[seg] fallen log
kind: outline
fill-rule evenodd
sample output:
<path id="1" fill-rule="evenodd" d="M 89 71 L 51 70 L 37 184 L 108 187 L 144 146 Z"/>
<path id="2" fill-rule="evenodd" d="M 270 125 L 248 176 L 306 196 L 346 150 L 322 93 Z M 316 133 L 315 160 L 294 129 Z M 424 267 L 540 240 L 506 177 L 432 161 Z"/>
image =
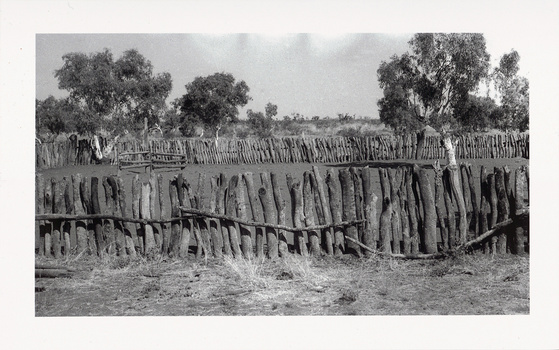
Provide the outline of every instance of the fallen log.
<path id="1" fill-rule="evenodd" d="M 321 225 L 312 226 L 301 228 L 297 228 L 284 225 L 266 223 L 243 220 L 233 217 L 225 215 L 210 213 L 195 209 L 191 208 L 180 207 L 181 211 L 186 213 L 224 220 L 227 220 L 241 224 L 251 226 L 255 226 L 266 227 L 276 229 L 284 230 L 292 232 L 299 232 L 307 230 L 320 230 L 332 227 L 345 226 L 360 224 L 365 222 L 366 220 L 343 221 L 338 223 Z"/>
<path id="2" fill-rule="evenodd" d="M 39 268 L 35 268 L 35 278 L 49 278 L 66 277 L 70 277 L 72 276 L 72 272 L 66 269 L 54 269 L 50 268 L 46 269 Z"/>
<path id="3" fill-rule="evenodd" d="M 345 238 L 354 243 L 357 244 L 364 249 L 369 251 L 375 254 L 396 258 L 409 259 L 439 259 L 444 258 L 450 256 L 475 244 L 480 243 L 485 239 L 493 235 L 503 228 L 510 225 L 514 222 L 512 219 L 508 219 L 500 223 L 496 224 L 494 228 L 486 232 L 475 239 L 458 246 L 455 249 L 444 252 L 440 252 L 428 254 L 401 254 L 387 253 L 372 249 L 346 235 Z"/>

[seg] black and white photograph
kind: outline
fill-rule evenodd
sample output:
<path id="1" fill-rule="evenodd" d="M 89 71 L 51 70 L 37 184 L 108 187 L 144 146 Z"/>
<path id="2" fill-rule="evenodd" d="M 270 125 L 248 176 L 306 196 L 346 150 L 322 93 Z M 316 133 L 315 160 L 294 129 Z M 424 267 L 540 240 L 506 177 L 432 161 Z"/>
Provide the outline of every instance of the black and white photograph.
<path id="1" fill-rule="evenodd" d="M 115 9 L 78 1 L 18 4 L 6 0 L 1 9 L 27 8 L 31 14 L 25 33 L 4 35 L 23 25 L 2 14 L 2 72 L 22 71 L 3 80 L 2 145 L 0 184 L 4 217 L 11 217 L 3 246 L 16 258 L 3 258 L 4 266 L 23 286 L 10 295 L 25 295 L 23 317 L 33 323 L 37 340 L 15 335 L 7 348 L 17 348 L 50 335 L 46 348 L 54 347 L 67 336 L 77 348 L 125 348 L 182 347 L 231 349 L 462 348 L 552 348 L 559 346 L 557 309 L 557 228 L 553 225 L 559 133 L 556 126 L 557 55 L 558 3 L 541 1 L 528 12 L 517 9 L 506 19 L 489 16 L 500 10 L 473 2 L 467 18 L 479 18 L 483 25 L 454 26 L 451 16 L 434 25 L 341 25 L 344 18 L 367 23 L 366 11 L 374 12 L 375 2 L 356 4 L 353 10 L 330 1 L 321 13 L 318 2 L 287 3 L 268 7 L 241 0 L 236 8 L 225 2 L 161 2 L 164 15 L 154 3 L 115 2 Z M 393 18 L 401 9 L 418 8 L 405 1 L 392 8 L 380 1 L 377 6 Z M 541 29 L 523 28 L 519 18 L 533 21 L 542 15 Z M 424 13 L 425 18 L 438 18 L 446 12 Z M 292 19 L 293 27 L 279 19 Z"/>

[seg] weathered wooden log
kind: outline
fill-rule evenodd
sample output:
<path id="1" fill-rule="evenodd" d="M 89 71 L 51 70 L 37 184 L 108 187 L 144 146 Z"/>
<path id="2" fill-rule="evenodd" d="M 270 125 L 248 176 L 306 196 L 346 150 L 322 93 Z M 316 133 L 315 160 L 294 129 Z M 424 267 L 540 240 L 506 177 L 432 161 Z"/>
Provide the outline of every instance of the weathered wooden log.
<path id="1" fill-rule="evenodd" d="M 427 171 L 415 165 L 414 171 L 418 174 L 418 183 L 422 201 L 424 214 L 423 223 L 423 230 L 424 236 L 422 240 L 425 253 L 433 253 L 437 252 L 436 225 L 437 220 L 433 195 Z"/>
<path id="2" fill-rule="evenodd" d="M 323 185 L 324 181 L 320 174 L 317 166 L 312 166 L 315 182 L 316 180 L 316 186 L 314 187 L 318 193 L 320 199 L 320 203 L 315 203 L 321 207 L 321 212 L 324 218 L 324 224 L 332 224 L 332 216 L 326 197 L 326 193 Z M 333 255 L 333 240 L 334 230 L 331 228 L 324 231 L 324 242 L 325 250 L 327 255 Z M 370 243 L 372 240 L 368 240 L 366 244 Z"/>
<path id="3" fill-rule="evenodd" d="M 236 202 L 235 198 L 237 194 L 236 188 L 239 180 L 238 175 L 233 175 L 229 181 L 229 185 L 227 191 L 228 195 L 226 203 L 226 215 L 236 217 L 236 207 L 235 209 Z M 233 254 L 234 254 L 235 258 L 240 258 L 242 255 L 241 249 L 239 243 L 239 234 L 236 226 L 234 222 L 230 221 L 227 222 L 230 242 Z"/>
<path id="4" fill-rule="evenodd" d="M 323 210 L 322 203 L 318 189 L 318 185 L 317 181 L 313 172 L 312 171 L 308 173 L 310 182 L 313 201 L 314 205 L 314 209 L 318 223 L 322 225 L 325 224 L 325 218 Z M 319 231 L 318 235 L 320 242 L 319 244 L 321 248 L 321 254 L 326 252 L 326 248 L 325 235 L 323 231 Z"/>
<path id="5" fill-rule="evenodd" d="M 392 253 L 391 241 L 392 237 L 392 223 L 391 225 L 393 211 L 392 207 L 390 185 L 388 170 L 383 168 L 379 168 L 379 174 L 382 196 L 382 210 L 379 223 L 379 248 L 382 253 Z"/>
<path id="6" fill-rule="evenodd" d="M 157 194 L 157 175 L 154 171 L 150 172 L 149 181 L 150 188 L 149 197 L 149 202 L 150 218 L 156 218 L 156 206 L 159 201 Z M 155 226 L 151 226 L 154 232 L 154 236 L 155 248 L 158 253 L 161 253 L 162 245 L 161 229 Z"/>
<path id="7" fill-rule="evenodd" d="M 508 197 L 506 191 L 504 177 L 504 170 L 500 167 L 494 167 L 495 181 L 495 188 L 497 195 L 497 211 L 498 213 L 497 222 L 502 222 L 509 218 L 509 210 Z M 507 254 L 507 232 L 501 231 L 497 238 L 497 254 Z"/>
<path id="8" fill-rule="evenodd" d="M 182 231 L 181 222 L 176 221 L 171 223 L 171 230 L 169 240 L 169 255 L 173 257 L 187 257 L 188 251 L 188 242 L 186 247 L 182 247 L 183 251 L 181 253 Z M 175 217 L 180 216 L 178 191 L 177 187 L 177 178 L 169 181 L 169 193 L 171 209 L 171 216 Z M 190 206 L 190 203 L 187 204 Z"/>
<path id="9" fill-rule="evenodd" d="M 524 192 L 526 185 L 526 167 L 520 167 L 515 170 L 515 202 L 514 206 L 515 210 L 514 215 L 518 215 L 517 212 L 525 208 L 524 197 Z M 524 233 L 524 229 L 522 225 L 518 225 L 515 229 L 513 243 L 514 241 L 513 249 L 513 253 L 518 254 L 525 254 Z"/>
<path id="10" fill-rule="evenodd" d="M 35 268 L 35 278 L 50 278 L 67 277 L 71 277 L 74 273 L 66 269 L 51 269 Z"/>
<path id="11" fill-rule="evenodd" d="M 169 217 L 168 211 L 165 204 L 163 186 L 163 178 L 161 174 L 157 174 L 157 186 L 158 198 L 160 209 L 160 219 L 165 219 Z M 169 252 L 170 238 L 171 234 L 170 229 L 168 223 L 160 223 L 161 239 L 161 249 L 162 253 L 166 256 Z"/>
<path id="12" fill-rule="evenodd" d="M 63 252 L 64 256 L 69 256 L 72 250 L 72 247 L 76 247 L 76 242 L 75 221 L 65 221 L 62 226 Z M 73 214 L 74 209 L 73 194 L 73 189 L 72 182 L 71 178 L 65 177 L 63 179 L 63 186 L 64 206 L 65 210 L 63 210 L 65 213 L 70 215 Z"/>
<path id="13" fill-rule="evenodd" d="M 390 192 L 392 207 L 392 218 L 391 222 L 392 240 L 392 252 L 398 255 L 401 251 L 401 242 L 402 238 L 401 225 L 401 212 L 399 190 L 399 186 L 401 183 L 401 169 L 388 169 L 388 177 L 390 185 Z"/>
<path id="14" fill-rule="evenodd" d="M 95 234 L 95 240 L 97 247 L 97 253 L 100 257 L 104 256 L 106 249 L 106 243 L 103 234 L 102 219 L 93 219 L 94 230 Z M 99 202 L 98 186 L 99 180 L 97 177 L 91 177 L 91 182 L 90 180 L 91 188 L 90 192 L 91 198 L 91 208 L 93 214 L 101 214 Z"/>
<path id="15" fill-rule="evenodd" d="M 355 193 L 352 178 L 349 169 L 339 169 L 339 175 L 341 187 L 342 203 L 342 221 L 353 221 L 357 219 L 356 214 Z M 346 244 L 346 253 L 354 254 L 360 257 L 362 255 L 360 247 L 352 242 Z M 345 236 L 348 236 L 358 240 L 358 236 L 357 227 L 353 226 L 345 227 Z"/>
<path id="16" fill-rule="evenodd" d="M 150 183 L 143 183 L 141 187 L 140 212 L 140 217 L 146 219 L 151 219 L 150 201 L 150 197 L 151 187 Z M 156 251 L 156 247 L 154 233 L 152 224 L 144 224 L 144 254 L 148 255 L 152 254 Z"/>
<path id="17" fill-rule="evenodd" d="M 196 220 L 197 226 L 196 224 L 194 229 L 195 235 L 198 242 L 198 248 L 202 247 L 202 251 L 199 249 L 197 249 L 196 257 L 200 259 L 203 250 L 205 257 L 208 257 L 211 253 L 211 244 L 209 230 L 209 222 L 207 218 L 204 218 Z M 195 201 L 195 207 L 201 210 L 205 210 L 205 204 L 204 199 L 206 198 L 205 194 L 206 174 L 202 172 L 199 174 L 197 187 L 196 192 L 194 197 Z M 196 229 L 196 226 L 199 228 L 199 237 L 197 236 L 198 232 Z"/>
<path id="18" fill-rule="evenodd" d="M 292 217 L 293 223 L 295 228 L 303 228 L 304 213 L 303 202 L 301 187 L 300 182 L 293 182 L 290 191 L 291 195 L 292 211 Z M 303 232 L 300 231 L 295 233 L 294 238 L 295 243 L 298 253 L 303 256 L 308 256 L 308 252 Z"/>
<path id="19" fill-rule="evenodd" d="M 462 193 L 463 193 L 466 212 L 467 228 L 467 233 L 470 226 L 473 214 L 472 213 L 473 210 L 471 200 L 471 196 L 466 165 L 463 161 L 460 165 L 460 169 L 462 189 Z"/>
<path id="20" fill-rule="evenodd" d="M 261 179 L 263 187 L 259 189 L 258 194 L 264 216 L 265 222 L 274 224 L 281 221 L 285 225 L 285 204 L 281 198 L 281 194 L 279 191 L 279 185 L 275 174 L 261 173 Z M 269 227 L 265 229 L 266 236 L 262 238 L 262 241 L 266 240 L 268 248 L 268 257 L 274 259 L 278 257 L 280 252 L 280 244 L 282 251 L 281 253 L 283 257 L 287 253 L 287 242 L 284 231 L 281 232 L 281 238 L 278 231 Z M 277 200 L 273 199 L 276 195 L 278 196 Z M 276 206 L 276 202 L 279 202 L 279 207 Z M 275 185 L 278 189 L 273 189 Z"/>
<path id="21" fill-rule="evenodd" d="M 305 226 L 315 226 L 314 209 L 314 201 L 312 193 L 312 185 L 310 177 L 312 173 L 308 171 L 305 171 L 303 179 L 303 206 L 304 220 Z M 310 250 L 310 254 L 314 256 L 319 256 L 321 253 L 320 249 L 320 245 L 319 232 L 315 230 L 308 230 L 307 233 L 309 242 Z"/>
<path id="22" fill-rule="evenodd" d="M 490 206 L 489 226 L 490 230 L 494 228 L 498 221 L 498 212 L 497 207 L 498 199 L 496 190 L 495 185 L 495 174 L 488 174 L 487 178 L 487 182 L 489 191 L 488 190 L 489 197 L 488 199 Z M 492 237 L 491 242 L 491 252 L 495 254 L 497 249 L 497 237 Z"/>
<path id="23" fill-rule="evenodd" d="M 222 258 L 223 254 L 223 243 L 219 221 L 215 219 L 211 219 L 213 220 L 209 220 L 210 226 L 210 233 L 212 245 L 212 252 L 214 256 L 218 258 Z M 219 191 L 219 187 L 218 182 L 219 176 L 212 176 L 210 180 L 210 184 L 211 192 L 209 204 L 209 211 L 212 213 L 217 213 L 217 201 Z"/>
<path id="24" fill-rule="evenodd" d="M 109 255 L 115 255 L 117 250 L 116 243 L 116 238 L 114 230 L 114 225 L 113 221 L 109 219 L 105 219 L 103 222 L 103 237 L 106 243 L 106 248 Z M 109 184 L 107 176 L 103 176 L 102 181 L 105 197 L 105 208 L 104 213 L 109 215 L 113 214 L 112 189 Z"/>
<path id="25" fill-rule="evenodd" d="M 141 189 L 141 185 L 139 175 L 136 174 L 132 181 L 132 208 L 133 218 L 140 218 L 140 205 Z M 139 224 L 134 225 L 136 233 L 137 241 L 134 242 L 135 244 L 136 251 L 143 255 L 144 251 L 144 237 L 143 227 Z"/>
<path id="26" fill-rule="evenodd" d="M 269 223 L 277 223 L 278 220 L 276 210 L 273 206 L 273 186 L 271 180 L 271 174 L 265 172 L 260 173 L 260 177 L 264 192 L 259 189 L 258 193 L 264 214 L 264 220 Z M 267 243 L 268 253 L 269 258 L 276 258 L 279 254 L 278 237 L 274 229 L 267 228 L 264 231 L 258 230 L 256 238 L 256 244 L 257 256 L 263 256 L 263 245 Z M 268 209 L 268 213 L 264 211 Z M 267 201 L 265 203 L 261 201 Z M 263 206 L 266 205 L 266 208 Z"/>
<path id="27" fill-rule="evenodd" d="M 242 220 L 247 220 L 248 216 L 248 210 L 246 200 L 246 190 L 244 182 L 242 180 L 243 174 L 238 174 L 239 180 L 236 189 L 237 192 L 235 198 L 236 216 Z M 247 226 L 243 225 L 239 225 L 239 227 L 241 238 L 241 249 L 242 253 L 245 258 L 250 259 L 253 257 L 253 248 L 251 236 L 251 232 Z"/>
<path id="28" fill-rule="evenodd" d="M 276 174 L 272 172 L 270 173 L 270 177 L 275 205 L 277 212 L 277 223 L 281 225 L 285 225 L 286 220 L 285 207 L 285 202 L 282 196 L 279 183 Z M 287 256 L 288 252 L 288 248 L 287 239 L 285 231 L 280 229 L 276 232 L 278 232 L 278 246 L 279 256 L 283 257 Z"/>
<path id="29" fill-rule="evenodd" d="M 44 186 L 44 214 L 51 214 L 53 211 L 53 198 L 52 183 L 52 179 L 45 181 Z M 46 257 L 52 257 L 53 253 L 52 252 L 52 236 L 54 225 L 53 221 L 45 221 L 44 248 L 44 252 Z"/>
<path id="30" fill-rule="evenodd" d="M 441 168 L 438 160 L 436 160 L 434 164 L 435 176 L 435 207 L 439 225 L 441 233 L 441 243 L 443 250 L 448 250 L 450 247 L 449 243 L 448 230 L 446 224 L 448 217 L 446 209 L 444 202 L 444 191 L 442 177 L 443 172 Z"/>
<path id="31" fill-rule="evenodd" d="M 36 210 L 35 212 L 37 215 L 44 214 L 45 206 L 45 197 L 44 199 L 45 191 L 45 184 L 43 175 L 39 173 L 36 173 Z M 45 247 L 44 242 L 45 230 L 46 230 L 44 221 L 36 221 L 35 248 L 39 256 L 45 255 Z"/>
<path id="32" fill-rule="evenodd" d="M 333 222 L 335 224 L 342 222 L 341 198 L 340 199 L 341 189 L 339 179 L 339 177 L 335 175 L 334 169 L 327 169 L 327 175 L 325 181 L 328 187 L 329 199 L 329 204 Z M 334 255 L 337 256 L 342 255 L 345 251 L 344 233 L 342 227 L 336 226 L 334 229 Z"/>
<path id="33" fill-rule="evenodd" d="M 119 197 L 119 191 L 117 179 L 110 175 L 107 179 L 107 183 L 110 188 L 111 194 L 110 200 L 112 211 L 111 209 L 110 214 L 115 216 L 120 215 L 121 211 Z M 113 220 L 115 246 L 117 255 L 122 256 L 127 255 L 126 248 L 126 244 L 124 232 L 124 226 L 122 222 Z"/>
<path id="34" fill-rule="evenodd" d="M 472 218 L 470 227 L 474 226 L 473 227 L 474 234 L 476 237 L 480 234 L 478 222 L 479 218 L 479 213 L 478 198 L 476 192 L 474 184 L 474 176 L 473 176 L 471 164 L 466 163 L 466 171 L 469 190 L 471 198 L 472 212 Z M 481 231 L 484 232 L 486 231 Z"/>
<path id="35" fill-rule="evenodd" d="M 452 201 L 453 194 L 452 189 L 450 175 L 451 177 L 451 173 L 447 171 L 443 171 L 443 185 L 444 189 L 443 196 L 444 202 L 446 209 L 446 213 L 448 218 L 447 222 L 448 230 L 448 244 L 450 249 L 454 249 L 459 243 L 459 239 L 458 235 L 456 231 L 456 215 L 455 217 L 456 209 L 455 202 Z"/>
<path id="36" fill-rule="evenodd" d="M 458 231 L 459 235 L 457 243 L 464 244 L 467 240 L 467 218 L 466 209 L 462 187 L 460 184 L 460 170 L 456 167 L 450 165 L 446 167 L 445 172 L 449 173 L 448 177 L 453 196 L 453 202 L 458 209 L 459 215 L 459 229 Z"/>
<path id="37" fill-rule="evenodd" d="M 54 256 L 56 259 L 60 258 L 62 254 L 61 249 L 61 232 L 62 220 L 52 220 L 52 224 L 53 226 L 51 238 L 52 242 L 52 249 Z M 61 185 L 54 177 L 51 179 L 52 193 L 53 214 L 59 214 L 63 211 L 61 207 L 63 198 L 62 196 Z"/>
<path id="38" fill-rule="evenodd" d="M 487 180 L 487 174 L 485 166 L 482 165 L 480 169 L 480 195 L 481 199 L 480 202 L 479 225 L 479 233 L 488 231 L 489 227 L 488 222 L 488 215 L 490 211 L 489 198 L 490 197 L 489 188 Z M 490 251 L 489 243 L 487 241 L 484 245 L 484 253 L 488 254 Z"/>
<path id="39" fill-rule="evenodd" d="M 405 171 L 405 175 L 406 189 L 408 201 L 408 213 L 410 225 L 410 253 L 415 254 L 419 253 L 419 212 L 418 205 L 419 199 L 415 190 L 415 183 L 413 170 L 411 167 L 407 167 Z"/>
<path id="40" fill-rule="evenodd" d="M 85 214 L 85 211 L 80 193 L 80 191 L 82 180 L 82 175 L 79 173 L 75 173 L 77 174 L 72 175 L 73 188 L 74 208 L 74 212 L 76 215 Z M 81 221 L 76 221 L 76 242 L 77 251 L 76 251 L 78 255 L 88 250 L 87 240 L 88 242 L 87 222 L 79 220 Z"/>
<path id="41" fill-rule="evenodd" d="M 365 216 L 363 209 L 363 192 L 362 169 L 354 167 L 349 168 L 354 188 L 354 198 L 355 208 L 356 220 L 363 220 Z M 358 240 L 362 242 L 363 240 L 364 229 L 364 225 L 357 225 L 357 232 Z"/>
<path id="42" fill-rule="evenodd" d="M 408 211 L 408 202 L 407 189 L 405 181 L 407 169 L 402 167 L 401 171 L 400 182 L 399 186 L 400 190 L 400 197 L 399 195 L 400 203 L 400 212 L 402 233 L 403 249 L 404 254 L 411 254 L 411 249 L 410 226 L 410 221 Z"/>
<path id="43" fill-rule="evenodd" d="M 225 174 L 221 173 L 218 182 L 219 188 L 218 195 L 216 203 L 216 212 L 221 215 L 225 214 L 225 206 L 226 194 L 228 186 L 228 182 Z M 221 231 L 223 246 L 223 253 L 227 256 L 231 256 L 232 252 L 229 235 L 229 229 L 228 225 L 226 221 L 220 221 Z"/>
<path id="44" fill-rule="evenodd" d="M 134 227 L 127 222 L 122 222 L 126 253 L 132 257 L 136 257 L 136 246 L 139 246 L 135 242 L 139 241 Z M 119 177 L 116 179 L 118 187 L 118 198 L 120 211 L 123 217 L 127 217 L 126 192 L 122 178 Z"/>

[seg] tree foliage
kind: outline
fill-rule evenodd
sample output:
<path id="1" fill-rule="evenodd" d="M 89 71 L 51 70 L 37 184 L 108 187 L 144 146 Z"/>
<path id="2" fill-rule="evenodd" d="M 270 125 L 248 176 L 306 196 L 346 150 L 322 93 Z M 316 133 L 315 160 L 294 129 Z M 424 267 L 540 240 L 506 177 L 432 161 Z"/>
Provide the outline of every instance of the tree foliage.
<path id="1" fill-rule="evenodd" d="M 496 127 L 502 130 L 506 130 L 519 129 L 521 132 L 527 130 L 529 125 L 529 81 L 524 77 L 518 76 L 520 56 L 514 49 L 511 52 L 502 56 L 500 62 L 499 67 L 495 68 L 492 75 L 495 86 L 500 98 L 501 104 L 501 112 L 492 119 Z"/>
<path id="2" fill-rule="evenodd" d="M 378 102 L 381 121 L 398 132 L 416 130 L 428 125 L 439 130 L 443 127 L 454 128 L 461 126 L 460 121 L 453 112 L 458 108 L 459 104 L 468 100 L 470 93 L 475 92 L 481 80 L 488 76 L 489 64 L 489 55 L 486 50 L 485 40 L 482 34 L 416 34 L 410 41 L 411 53 L 406 53 L 400 56 L 393 56 L 389 62 L 382 62 L 377 72 L 379 83 L 384 95 Z"/>
<path id="3" fill-rule="evenodd" d="M 248 96 L 249 88 L 244 81 L 236 82 L 232 74 L 228 73 L 216 73 L 212 75 L 204 77 L 197 77 L 190 83 L 186 85 L 186 94 L 181 97 L 181 111 L 187 119 L 192 121 L 197 120 L 201 122 L 206 128 L 210 128 L 214 130 L 217 138 L 220 128 L 227 123 L 237 121 L 239 112 L 238 108 L 246 105 L 251 98 Z"/>
<path id="4" fill-rule="evenodd" d="M 250 109 L 247 112 L 248 123 L 257 136 L 263 138 L 268 138 L 272 136 L 272 131 L 274 122 L 273 118 L 277 113 L 277 105 L 271 104 L 273 103 L 268 103 L 265 108 L 265 115 L 261 112 L 255 112 Z"/>
<path id="5" fill-rule="evenodd" d="M 61 69 L 55 71 L 55 76 L 59 82 L 59 88 L 69 91 L 69 101 L 85 115 L 99 121 L 84 129 L 93 128 L 92 133 L 96 131 L 98 127 L 110 128 L 120 131 L 124 128 L 138 129 L 142 127 L 143 120 L 146 116 L 150 124 L 156 123 L 166 110 L 165 100 L 168 96 L 172 87 L 172 81 L 169 73 L 153 74 L 153 65 L 135 49 L 125 51 L 119 59 L 115 61 L 109 49 L 103 51 L 87 55 L 79 52 L 65 54 L 62 58 L 64 63 Z"/>

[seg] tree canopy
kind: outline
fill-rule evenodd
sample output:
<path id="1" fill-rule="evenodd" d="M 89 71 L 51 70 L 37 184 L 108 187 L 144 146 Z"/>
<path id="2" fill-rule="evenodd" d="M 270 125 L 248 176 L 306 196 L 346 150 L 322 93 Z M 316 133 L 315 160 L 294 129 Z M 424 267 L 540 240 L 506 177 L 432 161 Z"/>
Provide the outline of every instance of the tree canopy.
<path id="1" fill-rule="evenodd" d="M 477 89 L 481 81 L 489 76 L 489 55 L 486 50 L 485 40 L 482 34 L 416 34 L 409 42 L 411 53 L 405 53 L 400 56 L 393 56 L 389 62 L 382 62 L 377 72 L 379 83 L 384 95 L 378 102 L 381 121 L 399 131 L 412 131 L 428 125 L 436 129 L 461 127 L 465 121 L 464 118 L 460 118 L 456 113 Z"/>
<path id="2" fill-rule="evenodd" d="M 68 53 L 62 57 L 64 62 L 63 67 L 55 71 L 55 76 L 59 82 L 59 88 L 70 92 L 69 102 L 80 108 L 82 113 L 92 116 L 96 124 L 90 132 L 94 132 L 101 127 L 121 130 L 125 128 L 140 129 L 145 116 L 151 124 L 156 123 L 166 110 L 165 101 L 172 88 L 172 82 L 170 74 L 166 72 L 154 75 L 152 63 L 134 49 L 125 51 L 119 59 L 115 61 L 109 49 L 87 55 L 83 53 Z"/>
<path id="3" fill-rule="evenodd" d="M 237 121 L 239 112 L 238 107 L 242 107 L 246 105 L 251 98 L 248 94 L 249 88 L 247 84 L 243 81 L 236 82 L 232 74 L 228 73 L 217 73 L 204 77 L 197 77 L 190 83 L 186 85 L 186 94 L 181 97 L 181 111 L 187 119 L 200 121 L 205 127 L 213 129 L 217 139 L 220 128 L 227 123 Z"/>
<path id="4" fill-rule="evenodd" d="M 272 136 L 273 122 L 273 118 L 277 113 L 277 105 L 271 104 L 273 103 L 268 103 L 265 107 L 265 115 L 261 112 L 255 112 L 250 109 L 247 112 L 248 123 L 254 131 L 257 136 L 263 138 L 267 138 Z"/>
<path id="5" fill-rule="evenodd" d="M 517 129 L 524 131 L 528 129 L 529 121 L 529 81 L 524 77 L 518 76 L 520 56 L 514 49 L 510 53 L 504 54 L 501 58 L 499 66 L 495 68 L 492 77 L 501 102 L 501 110 L 499 114 L 494 116 L 493 121 L 496 127 L 503 130 Z"/>

